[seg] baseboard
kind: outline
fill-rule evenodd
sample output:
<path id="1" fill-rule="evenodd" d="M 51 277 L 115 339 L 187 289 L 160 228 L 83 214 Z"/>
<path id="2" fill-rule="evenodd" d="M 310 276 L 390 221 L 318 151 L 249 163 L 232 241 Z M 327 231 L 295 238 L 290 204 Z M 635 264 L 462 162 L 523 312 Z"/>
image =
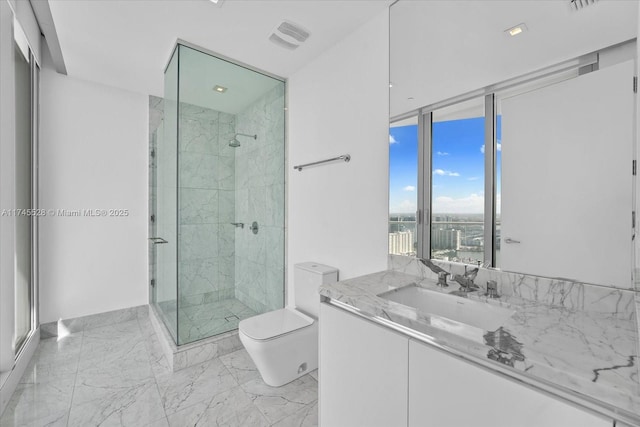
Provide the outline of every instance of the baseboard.
<path id="1" fill-rule="evenodd" d="M 106 326 L 127 321 L 137 320 L 139 313 L 146 314 L 148 305 L 142 305 L 133 307 L 79 317 L 65 319 L 61 319 L 56 322 L 43 323 L 40 327 L 43 339 L 48 338 L 62 336 L 71 333 L 75 333 L 99 327 Z"/>

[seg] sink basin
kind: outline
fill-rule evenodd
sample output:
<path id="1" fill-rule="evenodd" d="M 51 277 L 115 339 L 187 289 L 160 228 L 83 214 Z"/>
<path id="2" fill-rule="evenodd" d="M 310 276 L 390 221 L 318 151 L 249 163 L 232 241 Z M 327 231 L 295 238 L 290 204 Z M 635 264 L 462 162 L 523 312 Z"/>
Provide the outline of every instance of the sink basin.
<path id="1" fill-rule="evenodd" d="M 414 284 L 383 293 L 377 296 L 415 309 L 423 313 L 432 315 L 432 326 L 437 326 L 443 321 L 433 318 L 435 316 L 461 323 L 488 331 L 494 331 L 503 325 L 516 311 L 492 305 L 485 302 L 472 300 L 429 290 Z"/>

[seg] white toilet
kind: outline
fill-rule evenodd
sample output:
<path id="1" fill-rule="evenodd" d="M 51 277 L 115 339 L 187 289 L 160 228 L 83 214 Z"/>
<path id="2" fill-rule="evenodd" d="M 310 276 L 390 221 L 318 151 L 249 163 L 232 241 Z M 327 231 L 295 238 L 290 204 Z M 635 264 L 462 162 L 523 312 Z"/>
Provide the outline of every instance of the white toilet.
<path id="1" fill-rule="evenodd" d="M 318 367 L 318 319 L 320 303 L 319 287 L 324 284 L 337 282 L 338 278 L 338 270 L 332 267 L 312 262 L 299 263 L 294 266 L 295 307 L 287 307 L 242 320 L 239 324 L 239 338 L 257 367 L 265 383 L 271 386 L 278 387 L 288 383 Z"/>

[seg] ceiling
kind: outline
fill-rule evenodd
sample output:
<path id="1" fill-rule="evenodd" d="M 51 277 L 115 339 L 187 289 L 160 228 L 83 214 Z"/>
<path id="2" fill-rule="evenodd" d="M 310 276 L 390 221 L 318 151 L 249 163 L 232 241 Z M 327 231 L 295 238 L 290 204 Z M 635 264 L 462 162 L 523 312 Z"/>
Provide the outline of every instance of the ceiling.
<path id="1" fill-rule="evenodd" d="M 536 0 L 505 1 L 501 0 L 460 0 L 456 1 L 438 0 L 423 1 L 401 0 L 390 8 L 390 46 L 391 113 L 392 117 L 472 91 L 516 77 L 635 38 L 638 32 L 638 0 L 602 0 L 575 12 L 567 0 L 542 1 Z M 524 22 L 529 30 L 514 37 L 505 34 L 505 30 Z"/>
<path id="2" fill-rule="evenodd" d="M 167 76 L 172 76 L 165 79 L 165 84 L 173 85 L 173 93 L 177 88 L 180 101 L 214 110 L 231 114 L 236 114 L 242 111 L 275 87 L 284 84 L 279 80 L 209 55 L 188 47 L 181 46 L 179 50 L 179 77 L 177 71 L 177 57 L 175 53 L 171 64 L 167 69 Z M 214 89 L 217 85 L 226 89 L 222 94 Z"/>
<path id="3" fill-rule="evenodd" d="M 390 5 L 392 0 L 225 0 L 221 7 L 207 0 L 49 0 L 51 11 L 69 76 L 141 93 L 163 96 L 163 72 L 176 41 L 180 39 L 284 78 L 291 75 Z M 293 51 L 280 47 L 267 40 L 273 29 L 285 19 L 304 27 L 312 34 L 301 47 Z"/>

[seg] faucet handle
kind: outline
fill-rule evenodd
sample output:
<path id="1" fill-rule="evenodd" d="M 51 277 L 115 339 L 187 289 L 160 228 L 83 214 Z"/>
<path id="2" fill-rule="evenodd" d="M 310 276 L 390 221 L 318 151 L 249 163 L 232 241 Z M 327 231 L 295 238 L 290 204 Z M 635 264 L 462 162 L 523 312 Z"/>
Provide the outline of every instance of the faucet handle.
<path id="1" fill-rule="evenodd" d="M 449 276 L 451 274 L 445 271 L 442 271 L 438 273 L 438 286 L 444 287 L 448 287 L 447 280 L 447 276 Z"/>
<path id="2" fill-rule="evenodd" d="M 499 298 L 497 283 L 495 280 L 489 280 L 487 283 L 487 291 L 484 296 L 488 296 L 490 298 Z"/>

